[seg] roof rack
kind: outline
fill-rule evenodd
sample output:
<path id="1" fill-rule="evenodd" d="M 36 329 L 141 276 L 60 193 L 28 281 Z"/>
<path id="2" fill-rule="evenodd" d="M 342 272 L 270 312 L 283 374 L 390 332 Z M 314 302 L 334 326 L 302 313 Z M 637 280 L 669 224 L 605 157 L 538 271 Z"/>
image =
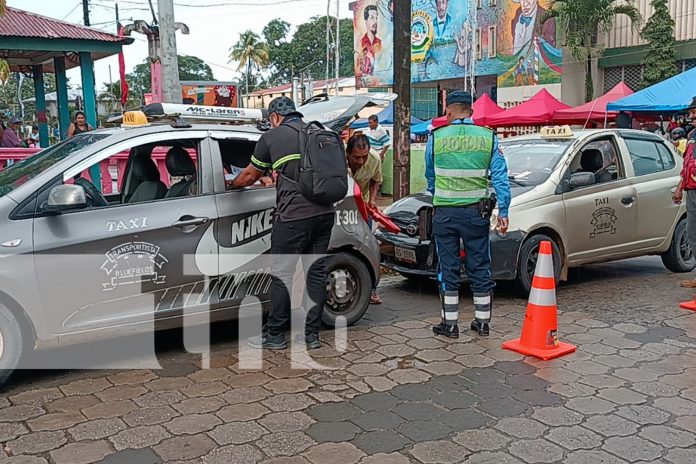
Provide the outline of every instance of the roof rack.
<path id="1" fill-rule="evenodd" d="M 153 122 L 167 120 L 171 121 L 174 127 L 191 127 L 186 121 L 205 122 L 217 124 L 249 125 L 254 124 L 261 129 L 265 129 L 267 125 L 267 113 L 265 109 L 238 108 L 169 103 L 154 103 L 143 106 L 140 110 L 127 111 L 122 115 L 115 115 L 107 121 L 111 123 L 120 123 L 125 127 L 136 127 L 146 125 Z"/>

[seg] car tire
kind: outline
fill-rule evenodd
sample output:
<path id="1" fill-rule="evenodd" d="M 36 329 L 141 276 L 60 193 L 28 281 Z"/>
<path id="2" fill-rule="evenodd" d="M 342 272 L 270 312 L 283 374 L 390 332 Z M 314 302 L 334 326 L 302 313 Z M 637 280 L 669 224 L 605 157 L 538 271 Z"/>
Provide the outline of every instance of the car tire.
<path id="1" fill-rule="evenodd" d="M 18 365 L 23 351 L 24 342 L 21 328 L 17 320 L 13 314 L 4 307 L 0 305 L 0 388 L 4 385 Z"/>
<path id="2" fill-rule="evenodd" d="M 696 266 L 696 258 L 693 252 L 690 248 L 686 232 L 687 219 L 681 219 L 675 228 L 669 249 L 661 255 L 662 262 L 667 269 L 676 273 L 683 273 L 692 271 Z"/>
<path id="3" fill-rule="evenodd" d="M 542 234 L 538 234 L 531 237 L 524 241 L 520 249 L 516 282 L 519 289 L 526 295 L 530 293 L 537 258 L 541 242 L 549 240 L 552 244 L 552 254 L 553 258 L 555 279 L 556 283 L 560 282 L 560 277 L 562 265 L 560 250 L 558 245 L 554 239 Z"/>
<path id="4" fill-rule="evenodd" d="M 367 310 L 369 305 L 372 287 L 372 279 L 366 264 L 357 257 L 346 252 L 340 252 L 328 256 L 326 263 L 327 283 L 327 300 L 322 316 L 322 322 L 329 327 L 335 327 L 338 317 L 345 317 L 347 325 L 351 325 L 360 320 Z"/>

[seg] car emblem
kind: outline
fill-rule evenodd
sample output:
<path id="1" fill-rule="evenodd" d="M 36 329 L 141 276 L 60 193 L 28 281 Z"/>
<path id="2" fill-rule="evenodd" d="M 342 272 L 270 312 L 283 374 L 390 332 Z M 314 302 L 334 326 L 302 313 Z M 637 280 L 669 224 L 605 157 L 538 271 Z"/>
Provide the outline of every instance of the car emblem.
<path id="1" fill-rule="evenodd" d="M 410 235 L 415 236 L 418 232 L 418 227 L 414 224 L 409 224 L 406 229 L 406 232 Z"/>

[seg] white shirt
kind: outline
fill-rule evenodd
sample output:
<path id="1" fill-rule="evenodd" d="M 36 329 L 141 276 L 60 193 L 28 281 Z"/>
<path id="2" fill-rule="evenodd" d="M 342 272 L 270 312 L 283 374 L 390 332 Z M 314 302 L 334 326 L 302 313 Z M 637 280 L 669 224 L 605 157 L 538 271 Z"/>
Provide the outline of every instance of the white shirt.
<path id="1" fill-rule="evenodd" d="M 513 55 L 516 54 L 529 43 L 533 39 L 534 35 L 534 30 L 536 22 L 536 10 L 529 24 L 525 25 L 521 24 L 522 15 L 516 24 L 514 37 L 513 44 Z"/>
<path id="2" fill-rule="evenodd" d="M 376 129 L 372 130 L 368 128 L 364 133 L 368 138 L 370 142 L 370 147 L 378 152 L 379 152 L 386 146 L 391 146 L 391 140 L 389 135 L 385 129 L 379 124 Z"/>

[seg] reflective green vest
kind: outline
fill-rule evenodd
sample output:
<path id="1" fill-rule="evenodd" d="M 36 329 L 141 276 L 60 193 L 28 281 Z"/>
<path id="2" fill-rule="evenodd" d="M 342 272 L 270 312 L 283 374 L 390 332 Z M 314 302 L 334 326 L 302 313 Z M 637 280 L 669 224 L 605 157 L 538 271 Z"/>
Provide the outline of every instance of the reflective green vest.
<path id="1" fill-rule="evenodd" d="M 488 173 L 491 161 L 493 145 L 493 132 L 488 129 L 470 124 L 454 124 L 435 130 L 434 135 L 433 151 L 435 175 L 435 189 L 433 201 L 434 206 L 467 206 L 478 202 L 488 196 Z"/>

